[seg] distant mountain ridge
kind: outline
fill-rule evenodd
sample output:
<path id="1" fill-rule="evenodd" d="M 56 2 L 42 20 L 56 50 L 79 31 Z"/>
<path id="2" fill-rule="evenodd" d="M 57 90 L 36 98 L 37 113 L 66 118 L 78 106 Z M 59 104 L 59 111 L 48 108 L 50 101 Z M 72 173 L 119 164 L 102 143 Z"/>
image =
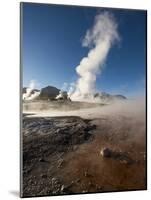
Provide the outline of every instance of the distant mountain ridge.
<path id="1" fill-rule="evenodd" d="M 119 100 L 126 100 L 127 98 L 125 96 L 120 94 L 112 95 L 105 92 L 100 92 L 102 93 L 98 93 L 94 94 L 94 98 L 99 99 L 102 101 L 107 103 L 112 101 Z"/>

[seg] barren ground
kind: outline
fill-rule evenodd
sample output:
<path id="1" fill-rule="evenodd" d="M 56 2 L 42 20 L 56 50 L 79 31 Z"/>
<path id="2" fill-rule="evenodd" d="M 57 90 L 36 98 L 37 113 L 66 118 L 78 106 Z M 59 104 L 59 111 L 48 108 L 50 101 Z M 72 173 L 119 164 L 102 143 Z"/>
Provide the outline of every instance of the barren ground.
<path id="1" fill-rule="evenodd" d="M 146 133 L 144 113 L 140 112 L 134 115 L 117 113 L 112 112 L 111 116 L 107 112 L 102 114 L 96 115 L 87 115 L 83 118 L 79 116 L 68 116 L 70 113 L 60 117 L 56 116 L 50 117 L 42 115 L 42 117 L 34 115 L 24 115 L 23 120 L 23 188 L 22 193 L 24 197 L 31 196 L 52 195 L 69 194 L 95 192 L 129 190 L 146 189 Z M 110 158 L 101 157 L 100 152 L 103 147 L 109 147 L 113 152 L 113 154 Z"/>

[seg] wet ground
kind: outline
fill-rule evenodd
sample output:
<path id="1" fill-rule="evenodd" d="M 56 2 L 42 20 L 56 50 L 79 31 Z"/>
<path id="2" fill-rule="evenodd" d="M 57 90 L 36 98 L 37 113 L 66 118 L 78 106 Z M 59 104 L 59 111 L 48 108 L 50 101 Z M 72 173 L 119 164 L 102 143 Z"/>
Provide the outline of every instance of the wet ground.
<path id="1" fill-rule="evenodd" d="M 121 115 L 108 117 L 110 116 L 104 116 L 94 119 L 83 119 L 79 117 L 72 116 L 56 117 L 36 117 L 38 118 L 24 116 L 23 121 L 23 187 L 22 194 L 24 197 L 31 196 L 52 195 L 69 194 L 110 191 L 131 190 L 146 189 L 146 144 L 145 121 L 139 118 L 135 119 L 130 117 L 126 117 Z M 103 147 L 107 147 L 112 150 L 112 155 L 109 157 L 103 157 L 100 153 Z"/>

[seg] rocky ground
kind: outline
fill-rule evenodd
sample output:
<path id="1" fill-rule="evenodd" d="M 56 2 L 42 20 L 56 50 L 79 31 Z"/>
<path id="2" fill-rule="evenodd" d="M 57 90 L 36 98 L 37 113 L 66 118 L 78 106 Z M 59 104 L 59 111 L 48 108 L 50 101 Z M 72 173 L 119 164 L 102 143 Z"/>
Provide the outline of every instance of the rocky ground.
<path id="1" fill-rule="evenodd" d="M 114 117 L 104 117 L 91 120 L 83 119 L 79 117 L 72 116 L 60 117 L 29 117 L 25 115 L 23 117 L 23 179 L 22 196 L 27 197 L 31 196 L 54 195 L 110 191 L 129 190 L 146 189 L 146 152 L 145 123 L 138 120 L 133 121 L 131 118 L 122 116 Z M 109 156 L 105 156 L 101 153 L 103 148 L 107 148 L 111 151 Z"/>
<path id="2" fill-rule="evenodd" d="M 91 125 L 90 120 L 84 120 L 79 117 L 66 117 L 44 118 L 27 118 L 24 115 L 23 122 L 23 196 L 32 196 L 54 194 L 58 194 L 69 193 L 69 191 L 63 183 L 63 178 L 57 176 L 59 175 L 58 171 L 64 163 L 64 155 L 68 152 L 72 152 L 76 150 L 78 145 L 82 144 L 85 142 L 90 141 L 93 137 L 91 130 L 95 129 L 95 125 Z"/>

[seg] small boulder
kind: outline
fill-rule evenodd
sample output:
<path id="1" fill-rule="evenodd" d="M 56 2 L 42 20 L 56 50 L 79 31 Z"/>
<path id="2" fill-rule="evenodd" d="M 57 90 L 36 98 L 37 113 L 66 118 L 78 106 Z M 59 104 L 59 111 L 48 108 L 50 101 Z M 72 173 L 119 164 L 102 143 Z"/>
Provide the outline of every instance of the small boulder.
<path id="1" fill-rule="evenodd" d="M 41 178 L 47 178 L 47 175 L 45 174 L 41 174 Z"/>
<path id="2" fill-rule="evenodd" d="M 61 187 L 61 192 L 64 192 L 65 188 L 65 186 L 63 184 Z"/>
<path id="3" fill-rule="evenodd" d="M 103 157 L 111 157 L 112 151 L 112 150 L 108 148 L 104 148 L 100 151 L 100 155 Z"/>
<path id="4" fill-rule="evenodd" d="M 45 159 L 43 158 L 39 158 L 39 162 L 45 162 Z"/>

